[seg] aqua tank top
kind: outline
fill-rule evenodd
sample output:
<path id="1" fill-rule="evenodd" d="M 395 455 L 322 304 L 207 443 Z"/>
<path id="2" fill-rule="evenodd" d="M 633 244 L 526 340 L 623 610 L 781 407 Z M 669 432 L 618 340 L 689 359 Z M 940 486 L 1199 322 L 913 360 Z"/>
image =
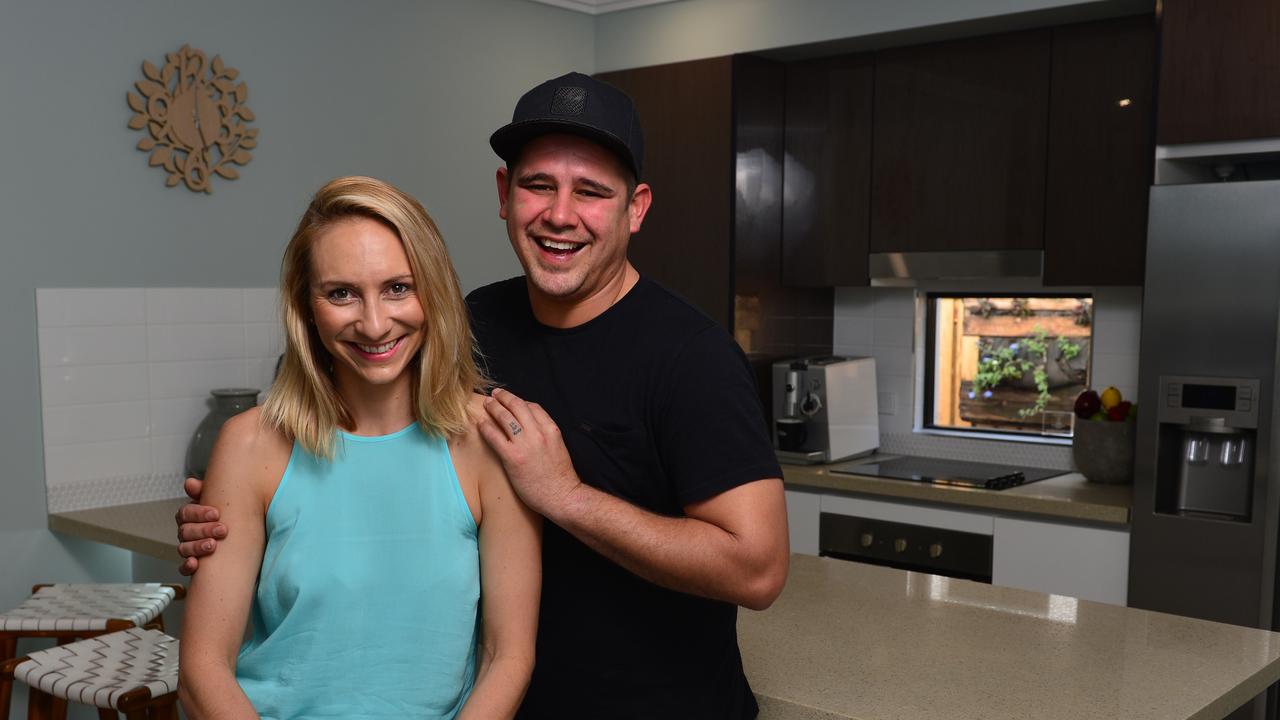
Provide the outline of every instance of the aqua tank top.
<path id="1" fill-rule="evenodd" d="M 291 457 L 266 514 L 267 541 L 251 613 L 252 633 L 239 652 L 236 673 L 240 685 L 262 718 L 453 718 L 462 707 L 475 681 L 479 590 L 478 528 L 464 498 L 445 439 L 426 434 L 417 423 L 391 435 L 368 437 L 340 433 L 334 461 L 318 459 L 295 442 Z"/>

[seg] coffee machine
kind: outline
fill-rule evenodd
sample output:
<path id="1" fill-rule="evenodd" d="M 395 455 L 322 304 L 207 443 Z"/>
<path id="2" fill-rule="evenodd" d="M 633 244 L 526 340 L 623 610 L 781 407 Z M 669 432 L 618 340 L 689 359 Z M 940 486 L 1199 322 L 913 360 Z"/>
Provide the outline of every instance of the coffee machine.
<path id="1" fill-rule="evenodd" d="M 874 357 L 822 356 L 775 362 L 772 367 L 774 443 L 780 461 L 793 464 L 828 463 L 874 452 L 879 446 L 878 414 Z"/>

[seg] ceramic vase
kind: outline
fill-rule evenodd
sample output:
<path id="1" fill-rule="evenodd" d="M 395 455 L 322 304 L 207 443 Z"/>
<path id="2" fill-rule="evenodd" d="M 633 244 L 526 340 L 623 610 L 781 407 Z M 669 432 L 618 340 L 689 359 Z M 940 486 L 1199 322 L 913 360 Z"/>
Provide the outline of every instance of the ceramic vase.
<path id="1" fill-rule="evenodd" d="M 213 448 L 222 425 L 233 416 L 256 405 L 259 390 L 251 388 L 224 388 L 212 390 L 213 407 L 197 426 L 188 446 L 185 463 L 185 475 L 203 480 Z"/>

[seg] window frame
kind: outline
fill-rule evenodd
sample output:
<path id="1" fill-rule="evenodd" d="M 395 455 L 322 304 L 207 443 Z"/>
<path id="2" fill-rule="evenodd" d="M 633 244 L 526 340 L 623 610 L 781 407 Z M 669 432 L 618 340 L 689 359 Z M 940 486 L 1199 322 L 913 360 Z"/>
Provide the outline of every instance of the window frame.
<path id="1" fill-rule="evenodd" d="M 1096 298 L 1094 293 L 1081 291 L 1063 292 L 1037 291 L 984 292 L 966 291 L 921 291 L 925 305 L 924 320 L 924 339 L 923 386 L 920 425 L 921 431 L 963 435 L 998 436 L 1002 439 L 1015 439 L 1026 441 L 1070 442 L 1074 437 L 1074 424 L 1070 435 L 1057 435 L 986 428 L 967 428 L 939 425 L 935 422 L 936 412 L 935 404 L 937 335 L 937 299 L 974 298 L 1003 299 L 1010 298 L 1066 298 L 1091 300 L 1090 326 L 1090 340 L 1088 364 L 1091 377 L 1094 352 L 1094 333 L 1096 329 Z"/>

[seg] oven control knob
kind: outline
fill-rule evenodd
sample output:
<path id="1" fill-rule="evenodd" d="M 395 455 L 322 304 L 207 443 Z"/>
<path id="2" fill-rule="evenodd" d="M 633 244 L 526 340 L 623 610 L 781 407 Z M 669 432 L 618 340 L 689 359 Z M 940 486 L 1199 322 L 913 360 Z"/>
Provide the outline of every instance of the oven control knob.
<path id="1" fill-rule="evenodd" d="M 874 537 L 871 533 L 867 532 L 861 534 L 860 539 L 861 546 L 865 548 L 870 547 L 874 541 Z"/>
<path id="2" fill-rule="evenodd" d="M 900 553 L 905 552 L 908 546 L 908 543 L 906 539 L 900 538 L 895 540 L 894 544 L 894 548 L 895 552 Z"/>
<path id="3" fill-rule="evenodd" d="M 927 550 L 930 557 L 935 559 L 941 556 L 943 552 L 943 547 L 941 543 L 932 543 Z"/>

